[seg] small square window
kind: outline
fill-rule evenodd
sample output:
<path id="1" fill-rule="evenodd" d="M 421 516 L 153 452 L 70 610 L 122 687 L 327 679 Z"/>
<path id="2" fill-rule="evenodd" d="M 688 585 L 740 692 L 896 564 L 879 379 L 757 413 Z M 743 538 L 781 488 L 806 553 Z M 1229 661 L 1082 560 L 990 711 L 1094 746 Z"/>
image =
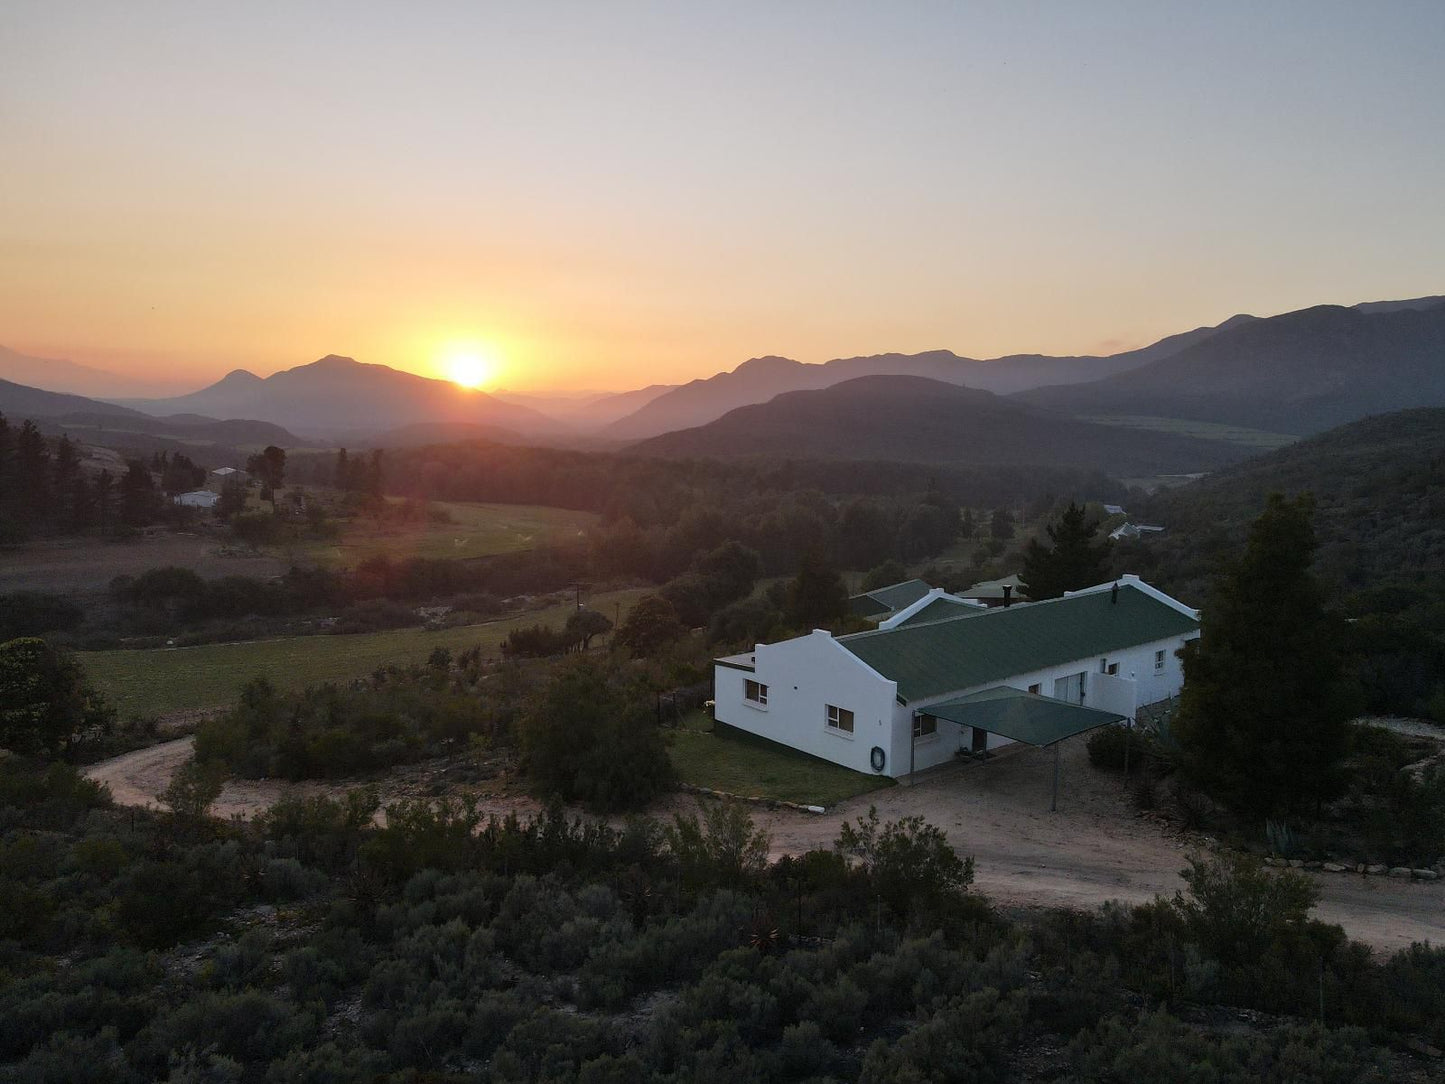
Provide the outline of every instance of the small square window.
<path id="1" fill-rule="evenodd" d="M 913 738 L 922 738 L 932 736 L 937 733 L 937 719 L 931 715 L 924 714 L 914 716 L 913 723 Z"/>
<path id="2" fill-rule="evenodd" d="M 745 680 L 745 699 L 761 707 L 766 707 L 768 702 L 768 686 L 753 680 Z"/>
<path id="3" fill-rule="evenodd" d="M 1036 684 L 1028 685 L 1028 693 L 1037 695 L 1041 694 L 1041 684 Z"/>
<path id="4" fill-rule="evenodd" d="M 854 730 L 854 713 L 850 710 L 831 705 L 827 705 L 827 726 L 844 733 L 852 734 Z"/>
<path id="5" fill-rule="evenodd" d="M 1116 662 L 1108 665 L 1106 672 L 1109 675 L 1117 675 L 1119 672 L 1119 664 Z"/>

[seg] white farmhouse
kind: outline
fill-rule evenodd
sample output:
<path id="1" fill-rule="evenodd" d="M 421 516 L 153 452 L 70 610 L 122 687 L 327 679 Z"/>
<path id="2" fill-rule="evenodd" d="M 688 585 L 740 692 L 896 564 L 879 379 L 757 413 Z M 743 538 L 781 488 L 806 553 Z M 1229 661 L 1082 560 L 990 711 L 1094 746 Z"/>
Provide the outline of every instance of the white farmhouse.
<path id="1" fill-rule="evenodd" d="M 715 720 L 853 769 L 899 778 L 952 759 L 959 751 L 982 753 L 1016 741 L 1043 746 L 1106 723 L 1133 718 L 1138 708 L 1176 695 L 1184 683 L 1178 649 L 1199 635 L 1199 613 L 1129 574 L 1117 581 L 1070 593 L 1059 599 L 982 610 L 933 597 L 892 627 L 837 637 L 824 630 L 774 644 L 757 644 L 753 652 L 715 660 Z"/>

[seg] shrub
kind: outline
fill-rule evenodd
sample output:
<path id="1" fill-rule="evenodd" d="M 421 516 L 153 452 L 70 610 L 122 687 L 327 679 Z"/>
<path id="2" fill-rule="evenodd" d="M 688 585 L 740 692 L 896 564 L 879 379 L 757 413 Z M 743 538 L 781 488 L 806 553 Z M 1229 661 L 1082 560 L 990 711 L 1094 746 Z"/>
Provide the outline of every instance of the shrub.
<path id="1" fill-rule="evenodd" d="M 1125 726 L 1109 725 L 1098 729 L 1086 740 L 1089 760 L 1094 767 L 1111 771 L 1121 771 L 1125 768 L 1126 747 L 1133 763 L 1137 765 L 1140 751 L 1139 744 Z"/>

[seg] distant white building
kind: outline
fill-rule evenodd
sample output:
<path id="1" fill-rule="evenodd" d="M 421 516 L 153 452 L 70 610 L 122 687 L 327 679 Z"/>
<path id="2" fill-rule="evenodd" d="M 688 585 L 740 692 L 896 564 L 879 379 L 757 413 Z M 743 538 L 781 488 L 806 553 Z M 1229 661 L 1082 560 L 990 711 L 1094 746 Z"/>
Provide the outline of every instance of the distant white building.
<path id="1" fill-rule="evenodd" d="M 981 753 L 1015 742 L 1044 746 L 1108 723 L 1132 719 L 1139 707 L 1176 695 L 1184 683 L 1179 648 L 1199 635 L 1199 612 L 1128 574 L 1118 581 L 1070 593 L 1059 599 L 987 609 L 963 608 L 934 597 L 918 606 L 914 618 L 932 610 L 935 619 L 903 620 L 889 628 L 836 637 L 824 630 L 774 644 L 757 644 L 754 651 L 715 660 L 715 718 L 719 722 L 862 772 L 899 777 L 948 761 L 960 752 Z"/>
<path id="2" fill-rule="evenodd" d="M 1126 522 L 1110 532 L 1109 539 L 1113 541 L 1124 539 L 1134 539 L 1150 534 L 1161 533 L 1166 529 L 1162 526 L 1158 526 Z"/>
<path id="3" fill-rule="evenodd" d="M 219 502 L 219 494 L 209 490 L 196 490 L 177 495 L 173 499 L 173 503 L 185 507 L 211 509 Z"/>

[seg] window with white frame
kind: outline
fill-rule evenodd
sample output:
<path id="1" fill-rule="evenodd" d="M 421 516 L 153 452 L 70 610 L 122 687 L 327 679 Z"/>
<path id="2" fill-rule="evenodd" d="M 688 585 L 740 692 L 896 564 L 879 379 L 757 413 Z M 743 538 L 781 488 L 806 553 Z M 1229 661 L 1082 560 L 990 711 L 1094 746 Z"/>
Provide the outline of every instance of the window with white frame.
<path id="1" fill-rule="evenodd" d="M 1028 693 L 1037 695 L 1041 694 L 1041 683 L 1036 683 L 1028 686 Z"/>
<path id="2" fill-rule="evenodd" d="M 768 702 L 768 686 L 751 679 L 745 681 L 745 700 L 759 707 L 766 707 Z"/>
<path id="3" fill-rule="evenodd" d="M 913 717 L 913 735 L 915 739 L 930 737 L 937 734 L 937 719 L 931 715 L 920 714 Z"/>
<path id="4" fill-rule="evenodd" d="M 852 734 L 854 730 L 854 713 L 850 710 L 833 705 L 827 705 L 827 727 L 842 733 Z"/>
<path id="5" fill-rule="evenodd" d="M 1156 650 L 1154 657 L 1154 669 L 1156 673 L 1163 671 L 1165 667 L 1166 653 L 1164 650 Z"/>

